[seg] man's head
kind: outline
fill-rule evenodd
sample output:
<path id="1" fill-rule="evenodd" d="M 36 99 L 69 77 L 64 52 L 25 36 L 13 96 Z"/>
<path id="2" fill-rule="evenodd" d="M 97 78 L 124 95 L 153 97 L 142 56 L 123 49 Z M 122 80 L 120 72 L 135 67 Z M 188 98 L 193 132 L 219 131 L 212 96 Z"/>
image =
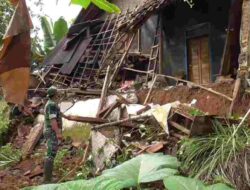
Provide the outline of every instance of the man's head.
<path id="1" fill-rule="evenodd" d="M 48 88 L 47 92 L 47 96 L 48 98 L 52 98 L 56 96 L 57 94 L 57 88 L 53 86 L 49 87 L 51 88 Z"/>

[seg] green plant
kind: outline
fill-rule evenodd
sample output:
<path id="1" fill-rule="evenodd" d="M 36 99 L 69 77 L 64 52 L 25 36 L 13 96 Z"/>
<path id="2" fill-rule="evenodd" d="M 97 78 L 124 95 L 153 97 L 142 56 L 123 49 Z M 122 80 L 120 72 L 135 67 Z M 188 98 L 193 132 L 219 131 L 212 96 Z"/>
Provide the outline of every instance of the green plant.
<path id="1" fill-rule="evenodd" d="M 164 179 L 164 183 L 165 187 L 169 190 L 234 190 L 224 184 L 220 183 L 208 186 L 206 186 L 200 181 L 199 180 L 186 177 L 178 176 L 171 176 Z"/>
<path id="2" fill-rule="evenodd" d="M 94 173 L 95 166 L 94 165 L 93 159 L 91 158 L 94 158 L 90 155 L 87 160 L 85 164 L 81 167 L 81 170 L 77 172 L 75 179 L 75 180 L 84 179 L 88 179 L 92 174 L 93 173 Z"/>
<path id="3" fill-rule="evenodd" d="M 200 110 L 196 108 L 191 108 L 189 112 L 191 114 L 189 115 L 196 116 L 204 116 L 205 114 Z"/>
<path id="4" fill-rule="evenodd" d="M 108 2 L 110 1 L 104 0 L 71 0 L 72 5 L 73 4 L 76 4 L 81 6 L 86 9 L 88 8 L 91 3 L 95 4 L 96 6 L 105 11 L 109 13 L 120 13 L 121 11 L 115 4 Z"/>
<path id="5" fill-rule="evenodd" d="M 161 154 L 145 154 L 136 157 L 112 169 L 105 170 L 102 175 L 96 178 L 87 181 L 85 180 L 81 180 L 68 182 L 51 186 L 43 185 L 45 186 L 40 186 L 32 188 L 27 188 L 34 190 L 46 190 L 50 188 L 50 190 L 60 190 L 64 189 L 73 190 L 78 189 L 85 190 L 117 190 L 130 187 L 137 187 L 137 189 L 140 189 L 140 184 L 145 183 L 152 182 L 164 179 L 165 177 L 174 175 L 178 173 L 178 169 L 179 163 L 175 157 L 173 157 Z"/>
<path id="6" fill-rule="evenodd" d="M 3 144 L 4 140 L 4 137 L 7 133 L 9 129 L 10 124 L 9 115 L 9 107 L 5 101 L 1 100 L 0 101 L 0 145 Z"/>
<path id="7" fill-rule="evenodd" d="M 1 147 L 0 150 L 0 169 L 3 169 L 20 161 L 21 157 L 21 151 L 16 149 L 11 146 L 11 144 L 7 144 L 7 145 Z"/>
<path id="8" fill-rule="evenodd" d="M 0 0 L 0 47 L 2 44 L 2 39 L 5 33 L 5 32 L 10 20 L 11 20 L 11 17 L 14 11 L 13 7 L 11 6 L 9 1 L 5 0 Z"/>
<path id="9" fill-rule="evenodd" d="M 60 171 L 60 172 L 64 173 L 66 169 L 63 167 L 63 161 L 66 156 L 70 154 L 69 153 L 68 149 L 62 149 L 58 151 L 54 161 L 54 165 L 55 169 Z"/>
<path id="10" fill-rule="evenodd" d="M 214 127 L 214 133 L 204 137 L 198 137 L 184 140 L 181 147 L 179 151 L 178 157 L 182 163 L 182 169 L 187 172 L 193 177 L 200 177 L 206 180 L 210 180 L 214 178 L 214 176 L 219 174 L 224 175 L 223 168 L 227 168 L 229 162 L 245 149 L 249 145 L 249 141 L 250 129 L 246 127 L 242 127 L 237 130 L 235 125 L 229 126 L 223 126 L 220 122 L 215 122 Z"/>
<path id="11" fill-rule="evenodd" d="M 41 24 L 44 36 L 44 46 L 43 48 L 46 53 L 47 53 L 51 52 L 59 41 L 66 35 L 68 31 L 68 27 L 67 22 L 63 19 L 65 18 L 61 17 L 54 23 L 50 22 L 48 17 L 44 16 L 42 17 L 41 18 Z"/>

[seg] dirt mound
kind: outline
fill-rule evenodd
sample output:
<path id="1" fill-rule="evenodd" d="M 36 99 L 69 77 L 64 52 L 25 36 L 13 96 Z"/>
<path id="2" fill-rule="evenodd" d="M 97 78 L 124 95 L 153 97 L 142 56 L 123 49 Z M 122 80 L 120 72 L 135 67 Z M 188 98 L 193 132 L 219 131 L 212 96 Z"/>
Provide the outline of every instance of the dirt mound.
<path id="1" fill-rule="evenodd" d="M 182 103 L 191 103 L 192 100 L 195 99 L 197 100 L 196 107 L 204 112 L 208 113 L 211 115 L 226 116 L 229 110 L 231 102 L 228 100 L 220 96 L 214 94 L 202 89 L 194 87 L 182 86 L 175 86 L 170 89 L 166 90 L 162 89 L 154 89 L 150 98 L 149 102 L 162 105 L 168 103 L 176 101 L 180 101 Z M 216 83 L 208 85 L 207 87 L 224 94 L 230 97 L 232 97 L 233 92 L 234 84 L 233 82 L 227 82 L 223 83 Z M 237 102 L 236 108 L 234 113 L 238 115 L 245 114 L 249 106 L 250 100 L 250 96 L 245 94 L 242 99 Z M 140 103 L 143 103 L 147 95 L 148 90 L 142 90 L 137 93 Z"/>

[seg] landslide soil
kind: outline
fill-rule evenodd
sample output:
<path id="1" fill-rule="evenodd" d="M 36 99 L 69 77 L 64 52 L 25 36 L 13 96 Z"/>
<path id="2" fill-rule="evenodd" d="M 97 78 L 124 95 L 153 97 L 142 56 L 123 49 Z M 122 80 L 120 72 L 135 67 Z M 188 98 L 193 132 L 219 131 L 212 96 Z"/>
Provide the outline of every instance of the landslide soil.
<path id="1" fill-rule="evenodd" d="M 180 101 L 182 103 L 191 103 L 192 100 L 196 99 L 197 101 L 195 107 L 211 115 L 225 116 L 228 114 L 231 102 L 228 100 L 220 96 L 207 91 L 196 87 L 180 86 L 176 86 L 167 90 L 161 89 L 154 89 L 149 99 L 149 103 L 159 104 L 161 105 L 172 102 L 176 101 Z M 249 108 L 250 102 L 250 95 L 245 93 L 238 98 L 233 111 L 235 116 L 239 116 L 245 114 Z M 222 83 L 216 83 L 205 86 L 228 96 L 232 97 L 234 86 L 234 82 L 224 82 Z M 141 90 L 137 92 L 138 99 L 139 97 L 139 102 L 143 104 L 145 99 L 147 95 L 148 90 Z"/>

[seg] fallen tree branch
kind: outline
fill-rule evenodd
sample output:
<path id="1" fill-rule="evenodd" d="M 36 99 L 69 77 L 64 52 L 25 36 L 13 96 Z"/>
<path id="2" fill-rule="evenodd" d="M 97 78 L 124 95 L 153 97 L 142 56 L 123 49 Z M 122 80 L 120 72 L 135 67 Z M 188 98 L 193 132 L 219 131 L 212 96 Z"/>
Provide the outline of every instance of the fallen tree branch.
<path id="1" fill-rule="evenodd" d="M 121 120 L 108 123 L 103 124 L 93 127 L 92 126 L 92 130 L 96 130 L 101 129 L 107 127 L 118 125 L 120 125 L 128 122 L 137 120 L 142 119 L 148 118 L 152 116 L 150 115 L 138 115 L 140 116 L 136 116 L 129 118 L 128 118 Z"/>

